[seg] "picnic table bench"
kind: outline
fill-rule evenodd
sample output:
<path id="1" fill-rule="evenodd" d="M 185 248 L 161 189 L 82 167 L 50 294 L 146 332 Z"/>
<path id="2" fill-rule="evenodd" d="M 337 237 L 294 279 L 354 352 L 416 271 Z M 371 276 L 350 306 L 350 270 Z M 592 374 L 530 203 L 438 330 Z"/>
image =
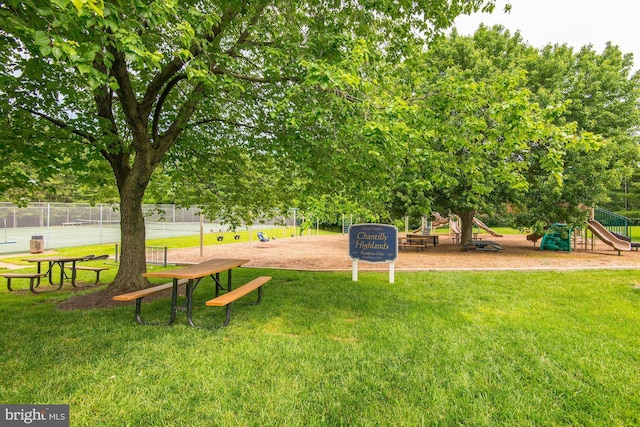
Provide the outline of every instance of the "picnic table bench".
<path id="1" fill-rule="evenodd" d="M 15 290 L 11 286 L 12 279 L 19 279 L 26 278 L 30 279 L 30 290 L 34 293 L 40 293 L 35 289 L 39 284 L 41 278 L 46 276 L 49 273 L 43 272 L 45 273 L 4 273 L 0 274 L 3 277 L 7 279 L 7 287 L 9 291 Z"/>
<path id="2" fill-rule="evenodd" d="M 181 279 L 174 282 L 170 282 L 123 294 L 117 295 L 112 297 L 113 300 L 126 302 L 136 300 L 135 317 L 136 321 L 141 324 L 154 324 L 143 321 L 141 317 L 141 307 L 142 301 L 145 297 L 174 288 L 176 289 L 175 297 L 172 295 L 173 300 L 177 298 L 177 287 L 187 284 L 188 280 L 186 279 Z M 176 303 L 176 301 L 172 301 L 172 305 Z"/>
<path id="3" fill-rule="evenodd" d="M 71 279 L 72 286 L 76 288 L 76 276 L 77 270 L 87 270 L 96 272 L 96 277 L 95 284 L 98 283 L 100 272 L 109 269 L 106 267 L 80 266 L 78 263 L 108 258 L 108 255 L 94 256 L 96 255 L 87 255 L 83 256 L 56 256 L 29 258 L 23 260 L 37 264 L 37 271 L 34 273 L 0 273 L 0 276 L 7 279 L 7 286 L 9 291 L 14 291 L 11 285 L 12 279 L 30 279 L 30 284 L 29 289 L 34 293 L 39 293 L 43 292 L 38 289 L 42 278 L 48 276 L 50 285 L 55 285 L 53 278 L 53 269 L 56 264 L 60 267 L 60 275 L 57 290 L 62 288 L 65 279 Z M 68 276 L 65 271 L 65 264 L 71 263 L 71 276 Z M 48 265 L 47 270 L 43 272 L 42 265 L 44 262 Z"/>
<path id="4" fill-rule="evenodd" d="M 271 280 L 271 276 L 261 276 L 229 292 L 210 300 L 205 303 L 206 306 L 226 307 L 225 314 L 225 320 L 223 327 L 227 326 L 230 320 L 231 310 L 231 303 L 257 289 L 258 293 L 257 301 L 255 303 L 256 305 L 260 303 L 262 298 L 262 285 Z"/>
<path id="5" fill-rule="evenodd" d="M 227 326 L 230 320 L 230 304 L 238 299 L 254 290 L 258 289 L 258 298 L 256 305 L 262 300 L 262 286 L 272 278 L 267 276 L 261 276 L 235 289 L 232 289 L 232 268 L 240 267 L 250 260 L 234 259 L 214 259 L 177 269 L 145 273 L 143 277 L 154 277 L 171 278 L 171 282 L 136 291 L 114 296 L 112 300 L 121 301 L 136 301 L 135 317 L 138 324 L 154 324 L 143 320 L 141 316 L 141 308 L 142 300 L 147 296 L 160 292 L 171 289 L 171 311 L 169 320 L 165 325 L 172 325 L 176 318 L 177 304 L 177 290 L 179 286 L 186 285 L 185 300 L 184 304 L 186 308 L 188 325 L 195 327 L 192 316 L 193 308 L 193 292 L 203 278 L 211 277 L 215 284 L 215 297 L 204 304 L 208 306 L 226 306 L 226 317 L 223 326 Z M 226 293 L 220 296 L 220 291 L 225 290 L 220 281 L 220 273 L 227 272 L 227 280 Z"/>
<path id="6" fill-rule="evenodd" d="M 94 284 L 98 284 L 101 271 L 109 270 L 109 267 L 100 267 L 80 265 L 76 265 L 74 270 L 88 271 L 92 271 L 96 273 L 96 277 L 94 283 Z M 108 255 L 103 255 L 99 256 L 91 256 L 84 259 L 84 261 L 93 261 L 105 259 L 108 259 Z"/>
<path id="7" fill-rule="evenodd" d="M 422 242 L 417 242 L 410 240 L 406 237 L 398 237 L 398 248 L 399 250 L 408 249 L 414 249 L 417 251 L 424 251 L 426 248 L 426 243 Z"/>

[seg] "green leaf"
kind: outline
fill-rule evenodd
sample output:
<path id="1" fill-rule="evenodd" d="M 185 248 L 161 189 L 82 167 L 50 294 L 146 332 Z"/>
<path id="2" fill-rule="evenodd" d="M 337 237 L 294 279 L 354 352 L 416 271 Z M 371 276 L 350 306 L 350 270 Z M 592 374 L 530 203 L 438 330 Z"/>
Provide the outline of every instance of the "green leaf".
<path id="1" fill-rule="evenodd" d="M 50 44 L 51 40 L 46 32 L 42 31 L 36 31 L 35 30 L 33 39 L 36 46 L 47 46 Z"/>

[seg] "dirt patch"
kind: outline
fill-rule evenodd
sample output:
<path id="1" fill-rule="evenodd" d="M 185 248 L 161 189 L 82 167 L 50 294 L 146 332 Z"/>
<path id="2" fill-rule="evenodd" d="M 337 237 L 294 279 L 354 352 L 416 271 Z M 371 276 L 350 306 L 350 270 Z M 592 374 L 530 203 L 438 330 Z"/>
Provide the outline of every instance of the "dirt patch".
<path id="1" fill-rule="evenodd" d="M 395 262 L 395 269 L 409 271 L 438 270 L 527 269 L 625 268 L 640 268 L 640 251 L 623 252 L 621 256 L 608 246 L 596 241 L 591 251 L 591 240 L 587 241 L 589 249 L 579 248 L 571 252 L 542 251 L 523 235 L 507 235 L 500 237 L 481 235 L 484 240 L 492 240 L 505 249 L 497 252 L 463 251 L 459 245 L 453 244 L 451 236 L 441 235 L 437 246 L 428 246 L 424 252 L 409 251 L 400 251 L 398 258 Z M 204 247 L 201 255 L 200 248 L 169 250 L 168 257 L 171 263 L 195 263 L 212 258 L 243 258 L 251 260 L 245 267 L 279 268 L 312 271 L 330 271 L 351 270 L 352 262 L 348 254 L 348 237 L 344 235 L 277 239 L 266 242 L 250 242 Z M 359 270 L 388 270 L 388 265 L 362 262 L 358 265 Z"/>
<path id="2" fill-rule="evenodd" d="M 450 236 L 441 235 L 437 246 L 430 246 L 423 252 L 401 251 L 395 263 L 396 271 L 500 270 L 568 270 L 605 268 L 610 269 L 640 269 L 640 251 L 623 252 L 619 257 L 617 252 L 599 241 L 581 242 L 573 252 L 542 251 L 527 240 L 524 235 L 507 235 L 502 237 L 480 236 L 485 240 L 493 240 L 505 249 L 495 252 L 463 251 L 459 245 L 454 245 Z M 244 267 L 287 269 L 306 271 L 348 271 L 353 267 L 348 252 L 348 237 L 344 235 L 308 236 L 297 238 L 274 239 L 268 242 L 257 241 L 209 246 L 202 249 L 196 248 L 169 250 L 168 259 L 171 264 L 196 263 L 213 258 L 238 258 L 251 260 Z M 117 292 L 101 289 L 97 291 L 72 297 L 62 302 L 59 307 L 66 310 L 100 308 L 122 306 L 123 302 L 115 302 L 110 298 Z M 357 267 L 361 271 L 388 271 L 388 265 L 360 262 Z M 165 298 L 169 296 L 168 290 L 166 295 L 157 294 L 152 297 Z"/>

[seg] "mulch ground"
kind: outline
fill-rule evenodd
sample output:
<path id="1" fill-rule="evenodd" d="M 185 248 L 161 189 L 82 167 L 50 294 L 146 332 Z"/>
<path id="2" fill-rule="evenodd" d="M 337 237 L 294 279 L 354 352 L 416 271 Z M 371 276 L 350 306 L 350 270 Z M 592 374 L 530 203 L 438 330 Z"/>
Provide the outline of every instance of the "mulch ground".
<path id="1" fill-rule="evenodd" d="M 640 269 L 640 251 L 624 252 L 620 255 L 610 247 L 598 241 L 576 242 L 573 252 L 542 251 L 527 240 L 524 235 L 508 235 L 501 237 L 481 235 L 483 239 L 497 242 L 505 249 L 497 252 L 463 251 L 460 246 L 453 243 L 449 235 L 441 235 L 437 247 L 429 246 L 424 252 L 401 251 L 394 265 L 397 271 L 521 270 L 525 271 L 540 270 L 615 269 Z M 306 236 L 295 238 L 276 238 L 266 242 L 257 241 L 225 244 L 196 248 L 169 250 L 168 261 L 173 264 L 197 263 L 211 258 L 238 258 L 251 260 L 244 267 L 287 269 L 306 271 L 347 271 L 352 269 L 352 261 L 348 253 L 348 236 L 344 235 Z M 124 304 L 110 300 L 116 291 L 100 288 L 97 291 L 72 297 L 59 304 L 59 308 L 66 310 L 77 309 L 108 308 Z M 388 265 L 358 262 L 359 271 L 388 271 Z M 167 298 L 168 295 L 157 294 L 155 298 Z"/>

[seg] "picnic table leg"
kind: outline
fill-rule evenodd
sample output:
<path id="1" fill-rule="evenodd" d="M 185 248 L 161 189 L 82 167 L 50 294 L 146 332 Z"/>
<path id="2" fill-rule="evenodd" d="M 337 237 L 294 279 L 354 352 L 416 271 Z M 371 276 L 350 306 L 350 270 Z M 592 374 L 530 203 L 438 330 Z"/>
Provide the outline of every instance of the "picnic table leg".
<path id="1" fill-rule="evenodd" d="M 40 277 L 36 278 L 31 277 L 30 280 L 30 289 L 32 293 L 41 293 L 35 289 L 40 283 Z M 37 281 L 34 285 L 34 281 L 37 280 Z"/>
<path id="2" fill-rule="evenodd" d="M 64 262 L 57 262 L 60 268 L 60 287 L 61 287 L 64 280 L 65 275 L 64 274 Z M 55 283 L 51 283 L 52 285 Z M 56 263 L 55 261 L 54 264 Z"/>
<path id="3" fill-rule="evenodd" d="M 190 326 L 194 327 L 195 325 L 192 320 L 192 307 L 193 309 L 192 299 L 194 287 L 193 284 L 193 279 L 189 279 L 186 285 L 186 299 L 187 317 L 187 321 Z"/>
<path id="4" fill-rule="evenodd" d="M 178 279 L 174 277 L 173 282 L 172 293 L 171 314 L 170 321 L 169 319 L 168 325 L 170 325 L 175 321 L 177 309 L 177 305 L 178 283 Z M 190 279 L 189 284 L 191 281 Z"/>
<path id="5" fill-rule="evenodd" d="M 64 281 L 65 276 L 64 269 L 64 262 L 57 262 L 60 268 L 60 282 L 58 288 L 58 290 L 62 288 Z M 54 263 L 56 263 L 55 261 Z M 53 283 L 52 284 L 53 286 Z"/>
<path id="6" fill-rule="evenodd" d="M 37 273 L 40 274 L 41 272 L 41 263 L 39 262 L 37 262 Z M 40 278 L 39 276 L 38 281 L 36 286 L 39 286 L 40 284 Z"/>
<path id="7" fill-rule="evenodd" d="M 186 294 L 187 320 L 189 325 L 193 327 L 197 327 L 197 325 L 193 322 L 192 318 L 193 308 L 193 294 L 201 279 L 194 280 L 190 278 L 186 286 Z"/>
<path id="8" fill-rule="evenodd" d="M 171 325 L 175 321 L 177 312 L 177 305 L 178 283 L 178 279 L 173 279 L 173 283 L 171 305 L 171 313 L 169 321 L 165 324 L 161 323 L 147 322 L 142 319 L 141 314 L 141 308 L 142 300 L 145 298 L 143 297 L 136 298 L 135 311 L 135 318 L 137 323 L 144 325 Z"/>
<path id="9" fill-rule="evenodd" d="M 72 266 L 71 279 L 71 283 L 73 287 L 76 287 L 76 277 L 77 273 L 76 268 L 76 261 L 72 261 Z"/>
<path id="10" fill-rule="evenodd" d="M 52 274 L 53 276 L 52 268 L 54 264 L 54 262 L 50 261 L 48 261 L 48 276 L 49 282 L 52 286 L 54 283 L 53 284 Z"/>
<path id="11" fill-rule="evenodd" d="M 215 295 L 216 297 L 219 296 L 219 291 L 223 289 L 222 285 L 221 285 L 219 277 L 219 273 L 215 273 L 215 275 L 210 275 L 210 277 L 214 280 L 215 284 Z"/>
<path id="12" fill-rule="evenodd" d="M 232 269 L 229 269 L 228 272 L 227 284 L 227 288 L 228 292 L 232 291 Z"/>

